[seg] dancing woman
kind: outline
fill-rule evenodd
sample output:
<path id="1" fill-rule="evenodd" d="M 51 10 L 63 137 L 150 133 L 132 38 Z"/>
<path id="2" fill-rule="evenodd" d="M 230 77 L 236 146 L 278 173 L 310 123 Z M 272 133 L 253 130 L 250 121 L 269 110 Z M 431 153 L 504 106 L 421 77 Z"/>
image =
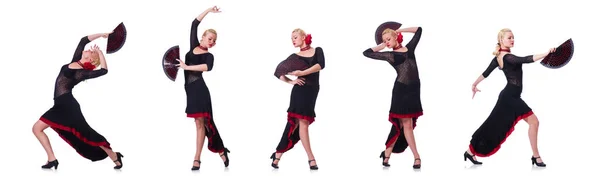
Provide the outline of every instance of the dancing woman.
<path id="1" fill-rule="evenodd" d="M 44 130 L 50 126 L 65 141 L 78 152 L 81 156 L 94 162 L 110 157 L 116 165 L 113 169 L 121 169 L 123 165 L 122 159 L 123 155 L 118 152 L 113 152 L 109 142 L 104 137 L 89 126 L 83 115 L 78 102 L 74 97 L 71 90 L 82 81 L 99 77 L 108 73 L 107 64 L 104 55 L 96 45 L 89 50 L 84 50 L 86 44 L 100 37 L 108 38 L 109 33 L 91 35 L 81 38 L 70 63 L 63 65 L 56 79 L 54 94 L 54 106 L 44 113 L 34 125 L 32 131 L 47 153 L 48 160 L 46 164 L 41 167 L 44 169 L 58 168 L 59 163 L 54 154 L 49 140 Z M 99 65 L 101 69 L 96 69 Z"/>
<path id="2" fill-rule="evenodd" d="M 520 96 L 522 92 L 522 64 L 528 63 L 532 63 L 545 57 L 550 53 L 554 52 L 556 48 L 552 48 L 547 52 L 536 55 L 530 55 L 522 57 L 511 54 L 510 48 L 514 47 L 514 37 L 511 29 L 502 29 L 498 34 L 497 38 L 498 42 L 494 53 L 494 57 L 488 67 L 472 86 L 473 98 L 480 90 L 476 87 L 481 81 L 488 77 L 495 68 L 502 70 L 507 80 L 507 84 L 499 95 L 496 105 L 488 117 L 472 136 L 468 150 L 464 154 L 464 161 L 468 159 L 474 164 L 479 165 L 483 163 L 478 161 L 475 156 L 488 157 L 494 154 L 500 149 L 501 145 L 512 132 L 516 124 L 522 119 L 526 121 L 529 125 L 529 135 L 530 143 L 533 153 L 531 160 L 532 164 L 543 167 L 546 166 L 540 157 L 537 144 L 537 140 L 539 123 L 538 119 L 529 106 L 522 100 Z"/>
<path id="3" fill-rule="evenodd" d="M 421 166 L 421 160 L 417 148 L 413 132 L 418 118 L 423 115 L 420 94 L 420 80 L 415 55 L 415 51 L 421 37 L 422 27 L 411 27 L 409 28 L 399 28 L 398 30 L 388 29 L 384 30 L 382 34 L 383 42 L 377 46 L 364 50 L 363 55 L 372 59 L 387 61 L 396 71 L 397 75 L 393 89 L 389 119 L 392 124 L 391 131 L 386 141 L 386 149 L 381 152 L 380 156 L 383 160 L 382 164 L 387 167 L 390 166 L 388 162 L 392 153 L 402 153 L 409 146 L 414 156 L 413 168 L 418 170 Z M 402 46 L 403 38 L 402 32 L 415 33 L 411 40 L 406 46 Z M 393 51 L 379 52 L 386 47 L 393 49 Z"/>
<path id="4" fill-rule="evenodd" d="M 201 161 L 200 158 L 204 143 L 205 137 L 208 139 L 208 149 L 215 153 L 219 153 L 226 168 L 229 164 L 228 149 L 224 147 L 224 144 L 216 127 L 213 116 L 212 104 L 209 90 L 202 76 L 203 72 L 211 71 L 213 67 L 214 57 L 208 50 L 216 44 L 217 32 L 213 29 L 209 29 L 204 32 L 199 42 L 197 32 L 199 24 L 206 15 L 211 12 L 216 13 L 221 12 L 216 6 L 206 10 L 197 17 L 192 23 L 190 37 L 190 48 L 185 57 L 187 63 L 177 60 L 180 64 L 177 65 L 184 70 L 185 84 L 185 89 L 187 97 L 187 105 L 186 109 L 187 117 L 194 118 L 197 133 L 196 144 L 196 150 L 192 170 L 199 170 Z"/>
<path id="5" fill-rule="evenodd" d="M 292 40 L 294 47 L 300 48 L 299 52 L 290 55 L 289 59 L 301 59 L 306 65 L 308 69 L 302 70 L 296 70 L 287 74 L 299 77 L 293 81 L 284 75 L 277 76 L 280 80 L 293 85 L 288 109 L 287 122 L 283 135 L 275 151 L 271 156 L 272 162 L 271 166 L 276 169 L 283 153 L 293 148 L 298 141 L 301 141 L 307 154 L 309 167 L 312 170 L 319 170 L 311 148 L 308 129 L 309 125 L 313 123 L 316 117 L 315 108 L 317 98 L 320 87 L 319 82 L 319 71 L 325 68 L 325 60 L 323 50 L 321 47 L 314 48 L 310 46 L 312 42 L 312 36 L 301 29 L 295 29 L 292 33 Z"/>

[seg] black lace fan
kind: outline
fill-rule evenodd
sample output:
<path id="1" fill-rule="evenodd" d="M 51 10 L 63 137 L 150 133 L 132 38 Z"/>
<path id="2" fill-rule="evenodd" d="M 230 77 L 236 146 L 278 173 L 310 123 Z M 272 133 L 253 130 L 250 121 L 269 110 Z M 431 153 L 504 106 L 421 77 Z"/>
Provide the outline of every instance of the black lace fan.
<path id="1" fill-rule="evenodd" d="M 127 36 L 127 31 L 122 21 L 113 31 L 108 37 L 107 44 L 107 51 L 106 49 L 107 54 L 111 54 L 116 52 L 120 50 L 123 46 L 126 40 Z"/>
<path id="2" fill-rule="evenodd" d="M 301 60 L 299 56 L 295 54 L 293 54 L 278 64 L 275 70 L 274 77 L 278 78 L 289 73 L 293 71 L 300 70 L 304 70 L 308 68 L 309 68 L 306 62 L 302 60 Z"/>
<path id="3" fill-rule="evenodd" d="M 376 31 L 375 32 L 375 41 L 377 45 L 383 43 L 382 34 L 384 30 L 389 28 L 395 30 L 399 29 L 400 28 L 402 24 L 397 22 L 392 21 L 388 21 L 388 22 L 383 23 L 377 27 Z"/>
<path id="4" fill-rule="evenodd" d="M 179 68 L 176 65 L 180 63 L 176 59 L 180 59 L 180 55 L 179 46 L 177 45 L 168 49 L 163 56 L 162 63 L 163 70 L 168 78 L 173 81 L 177 80 L 176 79 Z"/>
<path id="5" fill-rule="evenodd" d="M 573 55 L 574 51 L 574 45 L 572 39 L 568 39 L 556 48 L 556 51 L 546 56 L 540 63 L 544 66 L 548 68 L 557 69 L 562 67 L 568 64 L 570 61 Z"/>

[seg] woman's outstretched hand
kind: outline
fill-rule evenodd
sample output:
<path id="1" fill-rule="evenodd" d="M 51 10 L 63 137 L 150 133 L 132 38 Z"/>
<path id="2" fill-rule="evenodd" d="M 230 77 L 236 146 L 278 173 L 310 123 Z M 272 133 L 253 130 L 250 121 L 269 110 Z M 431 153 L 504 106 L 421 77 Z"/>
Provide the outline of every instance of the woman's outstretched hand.
<path id="1" fill-rule="evenodd" d="M 111 31 L 110 33 L 103 33 L 101 37 L 105 38 L 109 38 L 107 37 L 115 31 Z"/>
<path id="2" fill-rule="evenodd" d="M 220 13 L 221 11 L 219 10 L 221 9 L 216 6 L 214 6 L 206 10 L 209 12 L 216 13 Z"/>
<path id="3" fill-rule="evenodd" d="M 476 87 L 478 86 L 474 85 L 473 84 L 472 89 L 473 94 L 472 99 L 474 99 L 474 97 L 477 92 L 482 92 Z"/>
<path id="4" fill-rule="evenodd" d="M 185 68 L 186 70 L 188 66 L 182 61 L 179 59 L 175 59 L 180 63 L 175 65 L 175 66 L 185 70 Z"/>

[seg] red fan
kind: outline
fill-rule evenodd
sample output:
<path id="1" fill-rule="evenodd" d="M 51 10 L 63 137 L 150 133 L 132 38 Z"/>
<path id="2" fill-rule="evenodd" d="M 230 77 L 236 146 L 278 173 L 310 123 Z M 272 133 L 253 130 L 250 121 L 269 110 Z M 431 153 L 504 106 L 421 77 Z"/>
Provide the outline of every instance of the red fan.
<path id="1" fill-rule="evenodd" d="M 557 69 L 562 67 L 568 64 L 570 61 L 573 55 L 574 51 L 574 45 L 572 39 L 568 39 L 568 40 L 564 42 L 555 49 L 557 50 L 553 53 L 551 53 L 544 58 L 540 63 L 544 66 L 548 68 Z"/>
<path id="2" fill-rule="evenodd" d="M 168 78 L 173 81 L 177 80 L 176 79 L 179 68 L 176 65 L 180 63 L 176 60 L 180 58 L 180 53 L 178 44 L 168 49 L 165 53 L 163 57 L 162 64 L 163 70 Z"/>
<path id="3" fill-rule="evenodd" d="M 107 48 L 107 54 L 111 54 L 116 52 L 120 50 L 123 46 L 126 40 L 127 35 L 127 31 L 122 21 L 113 31 L 108 37 Z"/>
<path id="4" fill-rule="evenodd" d="M 275 71 L 274 76 L 277 78 L 282 77 L 280 76 L 286 75 L 290 72 L 298 70 L 304 70 L 308 68 L 309 68 L 307 63 L 305 61 L 301 60 L 299 56 L 295 54 L 293 54 L 278 64 Z"/>
<path id="5" fill-rule="evenodd" d="M 395 30 L 399 29 L 400 28 L 402 24 L 397 22 L 392 21 L 388 21 L 388 22 L 383 23 L 377 27 L 376 31 L 375 32 L 375 41 L 377 45 L 382 43 L 383 42 L 382 35 L 383 31 L 389 28 Z"/>

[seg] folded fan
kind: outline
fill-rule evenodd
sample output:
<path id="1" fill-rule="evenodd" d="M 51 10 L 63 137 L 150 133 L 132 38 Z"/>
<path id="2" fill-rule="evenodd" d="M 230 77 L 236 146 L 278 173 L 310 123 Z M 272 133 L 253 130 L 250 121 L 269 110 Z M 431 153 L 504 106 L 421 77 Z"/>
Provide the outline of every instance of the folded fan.
<path id="1" fill-rule="evenodd" d="M 544 66 L 548 68 L 557 69 L 562 67 L 568 64 L 570 61 L 573 55 L 574 51 L 574 45 L 572 39 L 568 39 L 556 48 L 555 52 L 551 53 L 539 62 Z"/>
<path id="2" fill-rule="evenodd" d="M 176 60 L 180 58 L 180 55 L 179 46 L 177 45 L 170 48 L 165 52 L 163 56 L 162 63 L 163 70 L 166 75 L 170 80 L 175 81 L 176 79 L 179 68 L 176 65 L 180 63 Z"/>

